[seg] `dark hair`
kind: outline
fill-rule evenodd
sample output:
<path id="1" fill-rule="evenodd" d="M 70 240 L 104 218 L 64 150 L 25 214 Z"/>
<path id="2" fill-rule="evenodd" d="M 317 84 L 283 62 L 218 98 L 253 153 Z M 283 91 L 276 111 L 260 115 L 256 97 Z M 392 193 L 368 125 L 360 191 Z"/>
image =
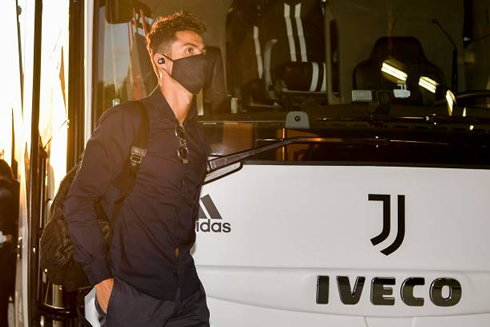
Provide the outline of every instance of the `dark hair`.
<path id="1" fill-rule="evenodd" d="M 153 64 L 153 60 L 152 58 L 155 52 L 168 51 L 172 43 L 175 39 L 176 33 L 180 31 L 192 31 L 202 35 L 207 29 L 205 24 L 193 14 L 189 12 L 181 11 L 168 16 L 161 17 L 155 20 L 152 25 L 151 30 L 146 37 L 147 49 L 150 55 Z"/>
<path id="2" fill-rule="evenodd" d="M 0 177 L 5 177 L 9 179 L 13 180 L 14 178 L 12 171 L 10 167 L 6 161 L 2 159 L 0 159 Z"/>

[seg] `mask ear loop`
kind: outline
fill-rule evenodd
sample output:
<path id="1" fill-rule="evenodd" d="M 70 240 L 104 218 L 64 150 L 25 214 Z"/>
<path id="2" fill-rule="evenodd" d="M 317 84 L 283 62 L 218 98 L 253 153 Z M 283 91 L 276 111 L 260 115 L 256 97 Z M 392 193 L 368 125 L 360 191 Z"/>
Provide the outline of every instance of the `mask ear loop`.
<path id="1" fill-rule="evenodd" d="M 165 63 L 166 62 L 165 58 L 173 62 L 174 60 L 169 57 L 166 55 L 162 53 L 159 53 L 164 57 L 159 58 L 157 62 L 161 65 Z M 166 69 L 162 68 L 162 69 L 167 75 L 171 76 Z"/>
<path id="2" fill-rule="evenodd" d="M 166 55 L 162 53 L 159 53 L 164 57 L 161 57 L 158 61 L 159 64 L 164 64 L 165 62 L 165 58 L 173 62 L 174 60 L 169 57 Z"/>

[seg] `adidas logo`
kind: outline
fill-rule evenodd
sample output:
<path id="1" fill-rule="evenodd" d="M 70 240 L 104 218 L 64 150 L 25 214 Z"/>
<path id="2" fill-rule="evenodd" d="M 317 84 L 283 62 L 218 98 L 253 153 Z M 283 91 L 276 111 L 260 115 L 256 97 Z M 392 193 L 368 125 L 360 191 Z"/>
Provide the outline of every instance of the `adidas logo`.
<path id="1" fill-rule="evenodd" d="M 199 212 L 198 219 L 196 222 L 196 232 L 201 232 L 208 233 L 206 232 L 223 233 L 231 233 L 231 224 L 226 222 L 222 222 L 222 217 L 214 203 L 208 194 L 200 199 Z"/>

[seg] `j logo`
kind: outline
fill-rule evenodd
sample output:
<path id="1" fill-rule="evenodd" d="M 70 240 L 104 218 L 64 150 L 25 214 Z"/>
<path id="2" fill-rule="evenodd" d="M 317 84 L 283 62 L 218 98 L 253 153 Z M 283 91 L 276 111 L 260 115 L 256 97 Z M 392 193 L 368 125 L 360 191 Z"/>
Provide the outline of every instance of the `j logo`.
<path id="1" fill-rule="evenodd" d="M 382 242 L 387 239 L 390 233 L 391 225 L 391 195 L 369 194 L 367 199 L 370 201 L 383 201 L 383 227 L 381 233 L 377 236 L 371 239 L 372 244 L 376 245 Z M 398 195 L 398 230 L 394 242 L 389 246 L 380 252 L 386 255 L 390 255 L 400 247 L 404 239 L 405 233 L 405 195 Z"/>

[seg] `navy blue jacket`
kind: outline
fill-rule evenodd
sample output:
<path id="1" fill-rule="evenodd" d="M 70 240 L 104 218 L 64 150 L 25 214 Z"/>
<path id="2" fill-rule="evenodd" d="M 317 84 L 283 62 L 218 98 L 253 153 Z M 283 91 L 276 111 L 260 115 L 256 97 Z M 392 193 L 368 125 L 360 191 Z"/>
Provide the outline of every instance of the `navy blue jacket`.
<path id="1" fill-rule="evenodd" d="M 183 124 L 189 153 L 189 162 L 184 164 L 178 156 L 179 140 L 174 131 L 179 122 L 158 87 L 150 96 L 141 100 L 147 109 L 150 122 L 150 134 L 147 153 L 139 169 L 133 190 L 128 196 L 116 221 L 110 252 L 105 253 L 103 244 L 104 240 L 96 219 L 95 202 L 101 198 L 105 212 L 110 217 L 114 202 L 120 191 L 112 184 L 121 171 L 140 124 L 130 110 L 140 111 L 136 104 L 130 102 L 111 108 L 102 116 L 100 124 L 94 132 L 87 144 L 81 166 L 64 202 L 64 212 L 75 247 L 76 258 L 82 265 L 92 285 L 116 275 L 139 290 L 159 299 L 174 300 L 178 286 L 184 299 L 198 290 L 199 282 L 190 250 L 195 240 L 195 222 L 198 215 L 200 190 L 205 172 L 208 148 L 204 133 L 196 119 L 197 112 L 194 106 Z M 178 258 L 174 252 L 177 247 L 181 251 Z"/>

